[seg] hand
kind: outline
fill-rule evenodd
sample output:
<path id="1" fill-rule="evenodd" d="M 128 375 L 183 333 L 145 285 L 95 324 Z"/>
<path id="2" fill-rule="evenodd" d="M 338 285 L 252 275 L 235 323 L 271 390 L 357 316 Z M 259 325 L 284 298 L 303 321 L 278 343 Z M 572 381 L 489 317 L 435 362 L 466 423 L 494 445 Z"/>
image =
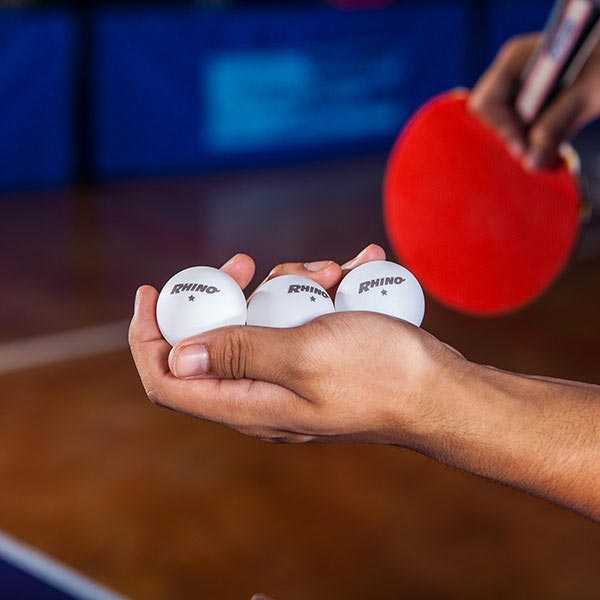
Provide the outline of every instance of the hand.
<path id="1" fill-rule="evenodd" d="M 556 161 L 559 147 L 563 142 L 571 140 L 583 127 L 600 115 L 600 45 L 596 48 L 582 72 L 572 86 L 559 94 L 539 117 L 528 132 L 516 113 L 513 104 L 524 68 L 540 40 L 541 34 L 514 37 L 501 50 L 493 63 L 479 81 L 471 93 L 469 107 L 497 130 L 514 156 L 523 160 L 525 167 L 531 170 L 542 169 L 551 165 Z"/>
<path id="2" fill-rule="evenodd" d="M 172 349 L 160 334 L 156 320 L 157 290 L 146 285 L 137 292 L 135 313 L 130 330 L 130 345 L 148 396 L 156 404 L 211 421 L 222 423 L 252 437 L 273 442 L 360 442 L 390 444 L 409 448 L 437 460 L 562 504 L 600 521 L 600 480 L 597 467 L 600 448 L 596 423 L 600 422 L 600 387 L 513 374 L 467 362 L 459 353 L 407 322 L 373 313 L 338 313 L 324 316 L 304 326 L 290 329 L 230 327 L 193 337 Z M 385 258 L 382 249 L 372 245 L 343 268 L 334 263 L 279 265 L 270 276 L 301 272 L 333 290 L 344 272 L 369 260 Z M 254 263 L 249 256 L 238 255 L 223 267 L 244 288 L 254 275 Z"/>
<path id="3" fill-rule="evenodd" d="M 146 285 L 139 290 L 130 333 L 131 348 L 148 396 L 157 404 L 207 420 L 222 423 L 252 437 L 274 442 L 361 442 L 415 445 L 419 436 L 436 417 L 435 408 L 438 389 L 448 368 L 457 373 L 467 362 L 458 354 L 422 330 L 400 320 L 373 313 L 341 313 L 324 316 L 304 326 L 290 329 L 231 327 L 209 332 L 184 341 L 172 349 L 162 338 L 155 317 L 157 291 Z M 336 288 L 344 272 L 370 260 L 385 259 L 383 249 L 370 245 L 360 256 L 342 267 L 332 262 L 308 265 L 294 264 L 276 266 L 271 276 L 293 273 L 309 276 L 328 289 Z M 254 265 L 249 256 L 239 255 L 223 268 L 244 287 L 252 277 Z"/>

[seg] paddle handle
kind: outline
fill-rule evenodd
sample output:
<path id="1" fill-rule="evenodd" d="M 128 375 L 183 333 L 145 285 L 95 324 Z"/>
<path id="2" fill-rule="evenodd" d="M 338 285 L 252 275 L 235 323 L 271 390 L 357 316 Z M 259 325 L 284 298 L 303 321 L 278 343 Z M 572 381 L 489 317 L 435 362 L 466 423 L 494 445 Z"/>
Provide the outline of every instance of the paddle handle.
<path id="1" fill-rule="evenodd" d="M 531 125 L 558 93 L 573 83 L 585 65 L 596 45 L 600 40 L 600 0 L 559 0 L 555 6 L 539 45 L 525 69 L 523 79 L 515 101 L 516 111 L 526 125 Z"/>

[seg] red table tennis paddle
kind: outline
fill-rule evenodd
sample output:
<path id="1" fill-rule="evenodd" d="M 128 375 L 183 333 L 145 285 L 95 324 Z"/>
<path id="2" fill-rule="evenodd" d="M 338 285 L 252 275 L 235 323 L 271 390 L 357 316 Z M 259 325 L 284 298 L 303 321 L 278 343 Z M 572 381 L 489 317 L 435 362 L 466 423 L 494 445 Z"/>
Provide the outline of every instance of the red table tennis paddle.
<path id="1" fill-rule="evenodd" d="M 419 279 L 428 292 L 447 306 L 470 314 L 497 315 L 513 311 L 527 304 L 542 294 L 565 268 L 576 246 L 584 210 L 580 194 L 577 158 L 565 158 L 553 168 L 533 173 L 526 171 L 518 160 L 513 158 L 495 132 L 467 109 L 468 92 L 459 90 L 440 95 L 427 103 L 411 118 L 400 135 L 388 163 L 384 185 L 384 215 L 391 244 L 403 262 Z M 573 81 L 585 63 L 600 35 L 600 9 L 593 0 L 566 0 L 557 5 L 538 49 L 531 60 L 515 102 L 515 108 L 525 124 L 530 125 L 558 92 Z"/>

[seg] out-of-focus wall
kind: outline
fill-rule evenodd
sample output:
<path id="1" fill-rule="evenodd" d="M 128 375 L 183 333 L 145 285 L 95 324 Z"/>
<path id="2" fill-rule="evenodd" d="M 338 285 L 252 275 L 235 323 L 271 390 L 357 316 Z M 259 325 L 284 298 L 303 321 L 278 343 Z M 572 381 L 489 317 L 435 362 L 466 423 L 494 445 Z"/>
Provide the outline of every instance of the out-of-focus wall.
<path id="1" fill-rule="evenodd" d="M 518 32 L 541 28 L 552 4 L 547 0 L 441 0 L 434 2 L 403 0 L 389 6 L 368 10 L 341 10 L 314 3 L 209 6 L 191 3 L 80 6 L 70 9 L 33 7 L 0 11 L 0 151 L 0 190 L 64 185 L 83 173 L 97 179 L 151 175 L 172 175 L 218 169 L 272 165 L 279 163 L 387 151 L 405 120 L 418 105 L 432 95 L 458 85 L 471 85 L 505 39 Z"/>
<path id="2" fill-rule="evenodd" d="M 468 35 L 466 9 L 461 2 L 449 2 L 436 6 L 413 2 L 385 10 L 350 12 L 307 6 L 211 11 L 189 8 L 139 11 L 107 10 L 98 14 L 95 43 L 94 171 L 102 177 L 184 172 L 213 168 L 259 165 L 386 150 L 410 113 L 429 96 L 465 81 L 464 60 Z M 444 50 L 430 40 L 446 39 Z"/>
<path id="3" fill-rule="evenodd" d="M 74 98 L 77 82 L 75 65 L 77 24 L 72 13 L 65 10 L 13 9 L 0 12 L 0 155 L 0 190 L 66 185 L 73 179 L 75 146 L 74 139 Z"/>

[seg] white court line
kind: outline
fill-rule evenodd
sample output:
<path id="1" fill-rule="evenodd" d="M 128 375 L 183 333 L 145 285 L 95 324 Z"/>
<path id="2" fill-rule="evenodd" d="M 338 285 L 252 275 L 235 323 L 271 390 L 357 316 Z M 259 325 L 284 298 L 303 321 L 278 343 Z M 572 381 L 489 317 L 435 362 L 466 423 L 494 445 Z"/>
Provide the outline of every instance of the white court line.
<path id="1" fill-rule="evenodd" d="M 127 600 L 124 596 L 118 594 L 101 585 L 94 582 L 70 568 L 5 534 L 0 533 L 0 559 L 27 573 L 62 592 L 80 600 Z"/>
<path id="2" fill-rule="evenodd" d="M 128 320 L 114 323 L 10 342 L 0 345 L 0 375 L 15 371 L 121 350 L 127 346 Z M 0 533 L 0 558 L 8 563 L 65 593 L 82 600 L 128 600 L 124 597 L 96 583 L 57 561 L 5 534 Z"/>
<path id="3" fill-rule="evenodd" d="M 127 339 L 128 321 L 120 321 L 113 323 L 20 340 L 0 344 L 0 375 L 16 371 L 107 353 L 127 347 Z"/>

